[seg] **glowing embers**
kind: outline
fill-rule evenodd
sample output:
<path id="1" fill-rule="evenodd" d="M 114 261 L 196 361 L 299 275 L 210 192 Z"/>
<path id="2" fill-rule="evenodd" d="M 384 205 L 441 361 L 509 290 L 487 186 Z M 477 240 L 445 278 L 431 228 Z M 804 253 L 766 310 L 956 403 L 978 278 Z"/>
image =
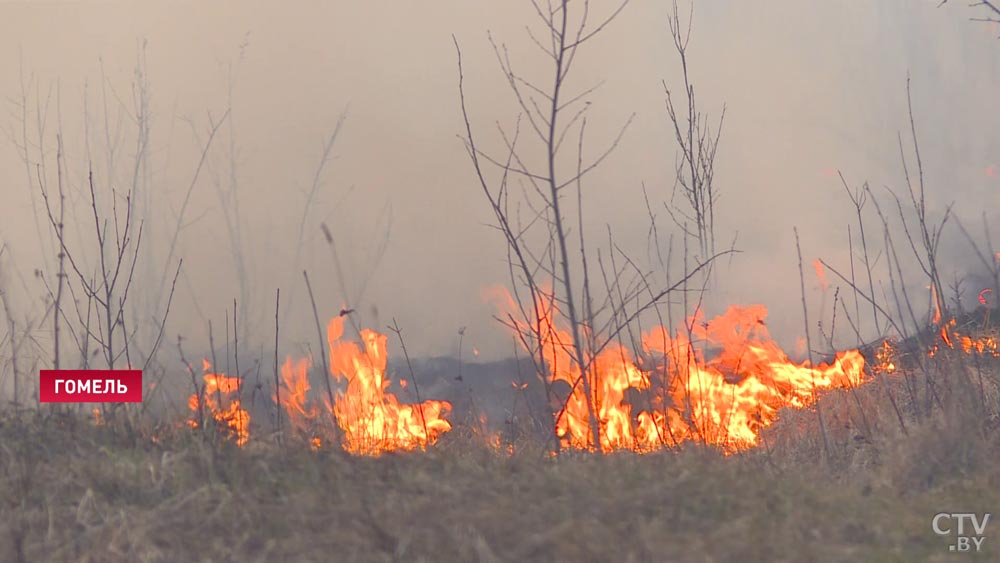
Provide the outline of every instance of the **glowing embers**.
<path id="1" fill-rule="evenodd" d="M 955 319 L 952 319 L 942 325 L 940 330 L 943 342 L 949 349 L 960 350 L 966 354 L 974 354 L 996 358 L 1000 358 L 1000 347 L 996 333 L 984 332 L 979 336 L 972 336 L 961 331 L 956 328 L 957 323 Z"/>
<path id="2" fill-rule="evenodd" d="M 898 368 L 897 361 L 898 352 L 895 345 L 888 340 L 884 340 L 876 351 L 876 361 L 871 367 L 872 371 L 877 374 L 880 373 L 891 374 L 896 372 Z"/>

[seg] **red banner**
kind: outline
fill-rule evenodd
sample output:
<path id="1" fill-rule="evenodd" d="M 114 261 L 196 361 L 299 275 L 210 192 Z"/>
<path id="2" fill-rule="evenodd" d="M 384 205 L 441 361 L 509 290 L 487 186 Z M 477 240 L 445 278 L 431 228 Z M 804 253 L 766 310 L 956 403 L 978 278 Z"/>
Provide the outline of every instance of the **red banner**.
<path id="1" fill-rule="evenodd" d="M 69 403 L 142 402 L 142 370 L 40 370 L 39 401 L 43 403 Z"/>

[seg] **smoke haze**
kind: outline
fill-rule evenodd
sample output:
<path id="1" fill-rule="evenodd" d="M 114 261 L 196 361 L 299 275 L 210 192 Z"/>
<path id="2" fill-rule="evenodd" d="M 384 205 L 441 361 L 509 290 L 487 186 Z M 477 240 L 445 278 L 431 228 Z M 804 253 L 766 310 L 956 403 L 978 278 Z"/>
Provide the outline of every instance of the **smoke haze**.
<path id="1" fill-rule="evenodd" d="M 291 306 L 282 328 L 290 344 L 311 339 L 316 332 L 300 271 L 308 269 L 322 319 L 347 306 L 357 308 L 360 324 L 381 329 L 396 318 L 414 355 L 455 355 L 463 325 L 465 353 L 475 346 L 486 359 L 510 355 L 513 343 L 482 296 L 483 287 L 509 281 L 503 244 L 465 151 L 453 34 L 462 48 L 467 104 L 484 151 L 503 152 L 496 122 L 512 128 L 518 110 L 486 35 L 508 46 L 515 68 L 547 85 L 545 60 L 524 30 L 539 23 L 529 2 L 447 0 L 435 2 L 0 2 L 0 122 L 6 134 L 0 155 L 0 241 L 8 245 L 0 264 L 19 319 L 41 318 L 46 290 L 32 272 L 54 273 L 55 255 L 37 183 L 40 170 L 49 189 L 55 181 L 56 133 L 62 131 L 66 166 L 68 240 L 92 240 L 86 180 L 89 161 L 97 182 L 123 192 L 138 178 L 147 245 L 136 273 L 141 303 L 162 310 L 161 280 L 185 259 L 166 334 L 205 342 L 208 319 L 218 328 L 237 297 L 254 346 L 273 338 L 275 288 Z M 847 267 L 847 229 L 854 212 L 837 175 L 839 169 L 850 184 L 905 189 L 897 134 L 911 151 L 906 101 L 908 74 L 930 206 L 938 219 L 948 203 L 976 234 L 980 213 L 1000 208 L 1000 139 L 995 119 L 1000 81 L 1000 29 L 967 19 L 977 14 L 963 2 L 937 7 L 937 0 L 696 2 L 690 51 L 691 70 L 700 108 L 716 121 L 725 103 L 726 117 L 716 166 L 717 230 L 721 246 L 736 238 L 741 253 L 722 264 L 716 302 L 766 304 L 772 333 L 787 345 L 803 332 L 793 226 L 800 232 L 811 306 L 823 299 L 810 264 L 816 257 Z M 593 96 L 584 154 L 597 156 L 634 112 L 635 118 L 617 149 L 585 183 L 585 231 L 602 245 L 609 226 L 619 244 L 647 264 L 648 223 L 642 185 L 660 210 L 672 187 L 676 145 L 664 103 L 664 81 L 675 90 L 681 80 L 667 26 L 668 2 L 635 0 L 603 34 L 583 48 L 570 88 L 576 92 L 602 81 Z M 149 166 L 135 172 L 137 80 L 149 81 Z M 172 263 L 166 264 L 170 242 L 212 124 L 223 120 L 186 206 Z M 949 274 L 976 266 L 970 250 L 950 231 L 956 243 L 942 246 Z M 324 147 L 342 115 L 346 115 L 308 211 L 304 212 Z M 344 273 L 342 286 L 320 223 L 328 225 Z M 236 230 L 246 259 L 242 272 L 233 251 Z M 20 146 L 25 130 L 32 155 L 26 168 Z M 658 211 L 659 229 L 678 230 Z M 35 157 L 41 127 L 45 160 Z M 605 14 L 618 3 L 594 2 Z"/>

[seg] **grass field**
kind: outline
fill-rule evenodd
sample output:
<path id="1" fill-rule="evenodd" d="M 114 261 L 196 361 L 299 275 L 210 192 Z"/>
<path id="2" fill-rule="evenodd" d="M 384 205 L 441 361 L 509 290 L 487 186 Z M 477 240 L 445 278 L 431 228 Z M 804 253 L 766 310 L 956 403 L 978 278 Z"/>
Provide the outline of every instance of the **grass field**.
<path id="1" fill-rule="evenodd" d="M 100 427 L 91 419 L 48 410 L 5 414 L 0 424 L 0 561 L 462 561 L 881 561 L 996 560 L 999 552 L 988 524 L 982 553 L 959 556 L 947 550 L 954 538 L 935 535 L 930 522 L 938 512 L 990 512 L 1000 505 L 1000 437 L 982 395 L 956 378 L 939 406 L 923 416 L 904 403 L 905 427 L 878 405 L 887 388 L 905 396 L 903 377 L 858 389 L 860 398 L 845 391 L 826 395 L 819 404 L 826 414 L 831 445 L 829 460 L 818 437 L 814 410 L 788 412 L 765 433 L 762 447 L 726 456 L 713 448 L 693 445 L 645 455 L 626 453 L 605 455 L 571 452 L 553 458 L 538 444 L 518 444 L 514 454 L 500 453 L 478 440 L 453 431 L 428 452 L 361 457 L 258 437 L 244 447 L 175 425 L 131 426 L 127 416 L 111 417 Z M 837 414 L 864 408 L 871 433 L 863 437 Z"/>

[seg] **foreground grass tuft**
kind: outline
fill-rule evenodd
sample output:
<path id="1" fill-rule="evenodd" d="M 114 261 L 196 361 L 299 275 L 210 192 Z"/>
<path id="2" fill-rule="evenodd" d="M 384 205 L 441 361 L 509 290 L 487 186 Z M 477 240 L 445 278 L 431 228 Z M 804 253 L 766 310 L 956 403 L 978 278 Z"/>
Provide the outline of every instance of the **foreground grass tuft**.
<path id="1" fill-rule="evenodd" d="M 155 443 L 65 415 L 20 414 L 0 419 L 0 560 L 9 561 L 719 561 L 863 561 L 945 560 L 948 540 L 932 533 L 930 519 L 940 511 L 988 511 L 1000 505 L 1000 450 L 995 432 L 971 432 L 955 437 L 930 420 L 889 445 L 881 445 L 878 463 L 833 468 L 821 458 L 787 464 L 763 449 L 727 457 L 707 448 L 693 447 L 650 455 L 565 455 L 555 460 L 534 450 L 504 457 L 480 445 L 452 443 L 428 453 L 359 458 L 292 445 L 285 447 L 255 443 L 242 450 L 224 442 L 215 444 L 183 432 Z M 984 558 L 996 558 L 997 551 L 988 527 Z"/>

